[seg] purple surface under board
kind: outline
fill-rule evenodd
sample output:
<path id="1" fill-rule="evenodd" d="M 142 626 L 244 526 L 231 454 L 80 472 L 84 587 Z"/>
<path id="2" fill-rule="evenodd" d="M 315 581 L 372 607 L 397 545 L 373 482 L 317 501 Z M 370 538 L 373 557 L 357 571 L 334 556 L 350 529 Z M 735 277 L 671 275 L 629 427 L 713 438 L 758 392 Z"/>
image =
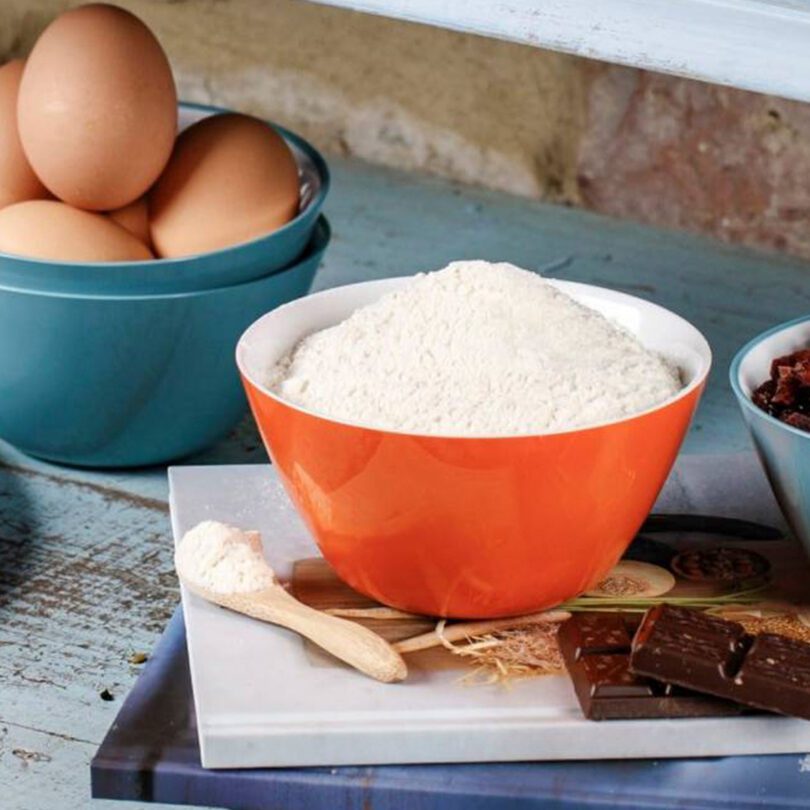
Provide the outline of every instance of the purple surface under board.
<path id="1" fill-rule="evenodd" d="M 708 759 L 363 767 L 210 771 L 200 766 L 182 612 L 178 610 L 92 762 L 92 793 L 95 798 L 148 801 L 247 810 L 538 810 L 542 808 L 686 808 L 699 809 L 797 808 L 810 806 L 810 758 L 794 755 L 731 757 Z"/>

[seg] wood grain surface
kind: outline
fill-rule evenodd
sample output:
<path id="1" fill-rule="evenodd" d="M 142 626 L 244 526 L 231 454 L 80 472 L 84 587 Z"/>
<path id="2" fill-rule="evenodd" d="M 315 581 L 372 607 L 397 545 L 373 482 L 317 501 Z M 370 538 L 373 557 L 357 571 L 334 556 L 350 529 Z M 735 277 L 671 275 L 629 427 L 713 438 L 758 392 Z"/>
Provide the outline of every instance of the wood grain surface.
<path id="1" fill-rule="evenodd" d="M 165 468 L 99 472 L 61 468 L 32 460 L 0 442 L 0 807 L 4 810 L 69 810 L 90 807 L 88 763 L 139 671 L 128 656 L 151 650 L 177 601 L 166 500 Z M 715 351 L 715 368 L 709 392 L 686 445 L 690 452 L 729 452 L 750 447 L 724 377 L 732 351 L 764 327 L 810 311 L 807 265 L 794 260 L 717 245 L 709 240 L 622 223 L 584 213 L 337 160 L 328 212 L 336 232 L 316 288 L 436 268 L 456 257 L 478 257 L 508 260 L 564 278 L 611 286 L 654 300 L 683 314 L 705 332 Z M 266 457 L 250 421 L 246 420 L 224 441 L 192 463 L 264 462 Z M 13 396 L 13 390 L 0 383 L 0 396 Z M 99 694 L 106 689 L 115 699 L 104 702 Z"/>

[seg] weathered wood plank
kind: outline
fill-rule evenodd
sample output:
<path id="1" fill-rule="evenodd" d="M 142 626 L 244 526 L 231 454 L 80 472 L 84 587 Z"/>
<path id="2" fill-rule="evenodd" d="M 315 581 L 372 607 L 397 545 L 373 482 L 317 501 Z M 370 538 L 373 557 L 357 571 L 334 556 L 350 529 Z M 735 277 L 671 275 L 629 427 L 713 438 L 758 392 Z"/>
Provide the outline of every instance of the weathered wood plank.
<path id="1" fill-rule="evenodd" d="M 92 483 L 72 481 L 30 470 L 1 467 L 0 472 L 0 786 L 3 810 L 51 810 L 86 806 L 89 795 L 88 766 L 91 757 L 139 670 L 127 660 L 134 651 L 150 651 L 177 601 L 166 503 Z M 105 688 L 117 699 L 105 702 L 99 695 Z"/>
<path id="2" fill-rule="evenodd" d="M 89 788 L 88 765 L 98 743 L 33 730 L 0 721 L 0 784 L 2 788 L 2 808 L 6 810 L 68 810 L 91 807 L 95 810 L 121 810 L 121 802 L 91 801 Z M 128 810 L 170 810 L 173 806 L 161 804 L 146 804 L 138 802 L 125 805 Z"/>

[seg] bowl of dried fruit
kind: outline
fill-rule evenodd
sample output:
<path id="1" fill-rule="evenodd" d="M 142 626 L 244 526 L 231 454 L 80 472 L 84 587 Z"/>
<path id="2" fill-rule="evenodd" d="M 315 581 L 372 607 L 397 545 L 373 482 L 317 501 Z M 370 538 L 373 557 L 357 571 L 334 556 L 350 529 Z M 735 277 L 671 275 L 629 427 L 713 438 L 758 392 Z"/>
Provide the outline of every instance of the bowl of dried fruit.
<path id="1" fill-rule="evenodd" d="M 810 554 L 810 317 L 804 317 L 773 328 L 753 339 L 738 352 L 731 365 L 730 380 L 755 446 L 788 523 Z"/>

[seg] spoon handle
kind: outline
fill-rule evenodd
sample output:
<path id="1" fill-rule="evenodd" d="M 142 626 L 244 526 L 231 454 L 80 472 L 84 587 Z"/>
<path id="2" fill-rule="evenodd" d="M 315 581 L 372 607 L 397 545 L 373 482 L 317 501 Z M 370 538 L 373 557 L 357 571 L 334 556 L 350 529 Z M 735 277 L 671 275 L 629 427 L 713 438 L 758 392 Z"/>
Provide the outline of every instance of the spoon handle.
<path id="1" fill-rule="evenodd" d="M 190 589 L 202 597 L 234 611 L 293 630 L 333 655 L 373 678 L 388 683 L 403 680 L 407 674 L 407 667 L 401 656 L 380 636 L 362 625 L 318 611 L 298 601 L 279 585 L 259 592 L 239 594 L 218 594 L 191 587 Z"/>

